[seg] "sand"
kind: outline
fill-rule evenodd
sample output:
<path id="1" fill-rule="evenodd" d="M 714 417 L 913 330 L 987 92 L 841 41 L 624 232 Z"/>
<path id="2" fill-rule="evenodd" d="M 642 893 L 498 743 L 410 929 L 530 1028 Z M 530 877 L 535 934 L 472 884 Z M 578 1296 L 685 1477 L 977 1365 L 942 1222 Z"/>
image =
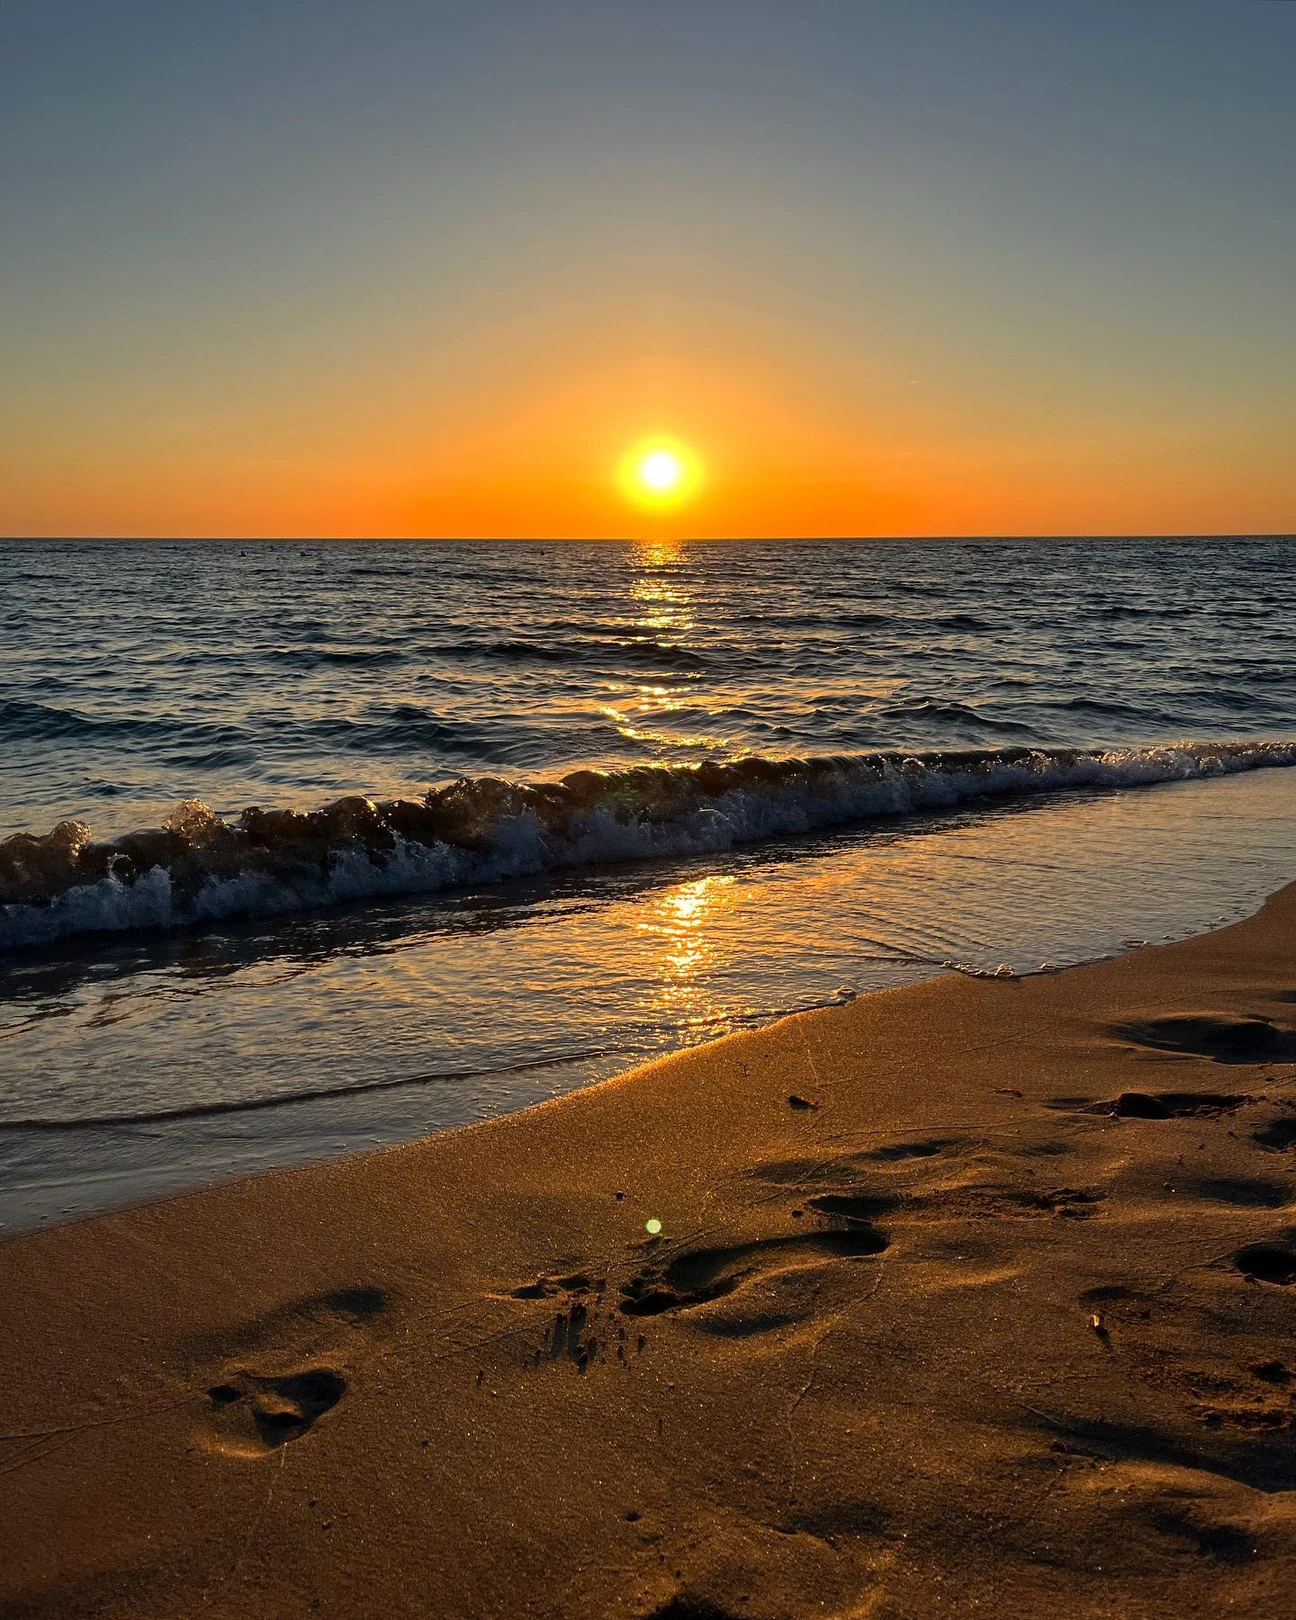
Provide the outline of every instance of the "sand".
<path id="1" fill-rule="evenodd" d="M 1234 929 L 1060 974 L 989 983 L 952 976 L 779 1022 L 511 1117 L 369 1156 L 278 1173 L 9 1241 L 1 1249 L 0 1613 L 7 1617 L 502 1616 L 773 1620 L 801 1616 L 1296 1616 L 1296 887 Z"/>

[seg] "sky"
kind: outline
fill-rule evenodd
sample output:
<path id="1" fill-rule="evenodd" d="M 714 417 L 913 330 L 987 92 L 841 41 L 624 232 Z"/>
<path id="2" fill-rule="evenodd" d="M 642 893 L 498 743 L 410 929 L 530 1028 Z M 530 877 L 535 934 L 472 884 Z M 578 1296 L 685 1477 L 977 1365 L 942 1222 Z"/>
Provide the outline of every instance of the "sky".
<path id="1" fill-rule="evenodd" d="M 217 0 L 5 0 L 0 9 L 0 532 L 8 535 L 570 537 L 1287 532 L 1296 528 L 1296 2 L 1287 0 Z M 628 501 L 620 468 L 630 447 L 661 436 L 687 448 L 698 471 L 690 499 L 658 512 Z"/>

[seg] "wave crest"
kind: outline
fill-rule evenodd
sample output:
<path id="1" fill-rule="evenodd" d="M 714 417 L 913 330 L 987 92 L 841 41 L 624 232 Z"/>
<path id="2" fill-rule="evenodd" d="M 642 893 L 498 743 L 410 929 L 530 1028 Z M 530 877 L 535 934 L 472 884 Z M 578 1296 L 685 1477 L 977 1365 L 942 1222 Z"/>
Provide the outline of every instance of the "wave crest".
<path id="1" fill-rule="evenodd" d="M 0 949 L 27 946 L 85 933 L 168 927 L 243 914 L 274 914 L 367 897 L 425 892 L 555 869 L 660 855 L 709 853 L 772 835 L 804 832 L 873 817 L 942 808 L 981 798 L 1051 792 L 1077 787 L 1149 784 L 1296 764 L 1296 743 L 1264 741 L 1189 744 L 1103 752 L 1053 748 L 890 753 L 779 760 L 753 756 L 728 762 L 573 771 L 557 782 L 528 784 L 489 777 L 463 778 L 415 800 L 374 801 L 354 795 L 311 811 L 250 807 L 228 822 L 195 799 L 178 806 L 162 826 L 99 842 L 84 821 L 63 821 L 46 835 L 18 834 L 0 842 Z"/>

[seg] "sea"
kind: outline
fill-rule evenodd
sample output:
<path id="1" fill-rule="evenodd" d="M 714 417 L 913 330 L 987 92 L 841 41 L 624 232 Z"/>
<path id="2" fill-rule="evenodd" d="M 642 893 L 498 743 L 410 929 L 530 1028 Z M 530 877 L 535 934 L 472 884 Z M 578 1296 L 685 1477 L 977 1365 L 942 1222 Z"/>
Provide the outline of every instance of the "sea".
<path id="1" fill-rule="evenodd" d="M 805 1009 L 946 972 L 1006 976 L 1048 971 L 1242 919 L 1296 872 L 1296 539 L 1241 536 L 892 542 L 324 543 L 17 541 L 0 542 L 0 1224 L 29 1228 L 267 1168 L 383 1146 L 535 1104 L 670 1052 Z"/>

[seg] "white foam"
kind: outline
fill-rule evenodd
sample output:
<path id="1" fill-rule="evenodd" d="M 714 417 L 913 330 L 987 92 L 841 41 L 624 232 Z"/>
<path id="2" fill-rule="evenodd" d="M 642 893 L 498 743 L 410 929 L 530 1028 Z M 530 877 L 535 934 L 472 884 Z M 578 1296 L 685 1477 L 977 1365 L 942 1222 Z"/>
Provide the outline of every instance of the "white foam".
<path id="1" fill-rule="evenodd" d="M 334 849 L 323 867 L 280 874 L 257 870 L 206 878 L 197 888 L 182 889 L 161 866 L 128 883 L 112 876 L 66 890 L 45 903 L 0 905 L 0 950 L 44 945 L 77 935 L 179 927 L 206 920 L 291 913 L 348 901 L 430 892 L 572 868 L 654 857 L 709 854 L 772 836 L 802 833 L 867 819 L 943 808 L 1002 795 L 1040 794 L 1084 787 L 1118 788 L 1172 782 L 1296 764 L 1296 743 L 1188 744 L 1095 753 L 1043 750 L 1015 756 L 866 756 L 778 766 L 779 779 L 725 791 L 701 803 L 696 792 L 680 794 L 676 813 L 626 813 L 613 798 L 572 816 L 562 836 L 545 826 L 531 807 L 495 820 L 484 852 L 445 843 L 425 844 L 396 835 L 394 847 L 374 856 L 361 846 Z"/>

